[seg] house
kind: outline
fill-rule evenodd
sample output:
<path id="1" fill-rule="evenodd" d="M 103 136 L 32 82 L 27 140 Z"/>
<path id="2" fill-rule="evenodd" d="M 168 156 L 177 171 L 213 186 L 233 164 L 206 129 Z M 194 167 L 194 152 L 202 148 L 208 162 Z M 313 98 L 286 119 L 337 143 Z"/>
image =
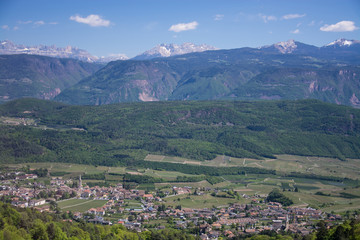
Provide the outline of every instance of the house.
<path id="1" fill-rule="evenodd" d="M 47 211 L 45 212 L 50 212 L 50 207 L 48 204 L 47 206 L 35 207 L 35 209 L 41 212 Z"/>
<path id="2" fill-rule="evenodd" d="M 46 203 L 46 200 L 44 199 L 37 199 L 39 200 L 33 199 L 35 200 L 31 200 L 29 203 L 29 206 L 38 206 L 42 205 Z"/>
<path id="3" fill-rule="evenodd" d="M 274 231 L 278 231 L 281 230 L 282 226 L 283 226 L 282 221 L 283 220 L 272 220 L 272 228 Z"/>
<path id="4" fill-rule="evenodd" d="M 143 197 L 144 198 L 148 201 L 151 200 L 155 199 L 154 198 L 152 194 L 144 194 Z"/>
<path id="5" fill-rule="evenodd" d="M 221 224 L 217 223 L 213 223 L 212 226 L 214 229 L 220 229 L 221 228 Z"/>
<path id="6" fill-rule="evenodd" d="M 96 215 L 105 215 L 105 211 L 104 209 L 100 207 L 101 208 L 92 208 L 87 211 L 88 213 Z"/>

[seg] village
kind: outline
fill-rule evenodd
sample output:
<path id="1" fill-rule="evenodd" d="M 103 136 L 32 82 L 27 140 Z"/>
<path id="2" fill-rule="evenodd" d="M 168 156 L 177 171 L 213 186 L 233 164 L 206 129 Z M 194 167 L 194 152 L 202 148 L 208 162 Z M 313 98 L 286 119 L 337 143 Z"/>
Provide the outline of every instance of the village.
<path id="1" fill-rule="evenodd" d="M 249 196 L 245 194 L 239 197 L 250 199 L 250 204 L 235 203 L 225 206 L 209 208 L 185 208 L 180 205 L 172 206 L 167 203 L 166 199 L 171 196 L 187 196 L 219 191 L 211 188 L 203 189 L 193 189 L 189 187 L 172 187 L 172 191 L 157 191 L 149 192 L 142 190 L 124 188 L 122 182 L 114 186 L 104 187 L 95 186 L 90 187 L 82 182 L 81 176 L 77 179 L 62 179 L 62 177 L 52 177 L 49 185 L 38 183 L 36 174 L 26 174 L 22 172 L 15 172 L 1 175 L 0 194 L 2 201 L 8 202 L 17 207 L 25 208 L 32 207 L 40 211 L 55 212 L 66 212 L 72 221 L 81 219 L 98 224 L 122 224 L 127 228 L 139 232 L 148 228 L 155 228 L 160 229 L 168 227 L 179 229 L 185 229 L 191 233 L 199 235 L 203 239 L 216 239 L 221 236 L 231 238 L 238 235 L 259 233 L 263 231 L 288 231 L 304 235 L 311 233 L 315 228 L 317 221 L 324 220 L 331 224 L 342 220 L 342 216 L 323 212 L 309 207 L 283 207 L 279 202 L 266 202 L 266 195 L 257 195 Z M 78 211 L 70 212 L 58 208 L 58 204 L 67 199 L 104 200 L 103 206 L 91 208 L 83 212 Z M 138 201 L 138 206 L 129 206 L 126 201 Z"/>

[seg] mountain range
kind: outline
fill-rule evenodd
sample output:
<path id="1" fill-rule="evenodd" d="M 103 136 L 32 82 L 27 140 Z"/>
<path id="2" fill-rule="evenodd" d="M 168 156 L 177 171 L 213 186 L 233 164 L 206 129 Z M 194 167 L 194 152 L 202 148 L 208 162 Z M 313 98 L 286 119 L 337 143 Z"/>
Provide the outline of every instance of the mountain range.
<path id="1" fill-rule="evenodd" d="M 162 44 L 132 59 L 124 61 L 112 61 L 105 66 L 92 63 L 93 67 L 85 75 L 80 68 L 71 70 L 68 77 L 62 78 L 60 85 L 52 84 L 47 92 L 56 92 L 47 96 L 32 78 L 31 74 L 41 76 L 54 70 L 52 63 L 54 58 L 41 58 L 41 61 L 48 61 L 48 63 L 29 68 L 22 59 L 27 58 L 31 55 L 20 55 L 16 57 L 9 55 L 0 55 L 2 62 L 0 95 L 4 101 L 27 96 L 50 99 L 72 104 L 100 105 L 121 102 L 170 100 L 231 100 L 302 99 L 313 98 L 328 102 L 360 107 L 359 93 L 360 89 L 360 41 L 354 40 L 339 39 L 322 47 L 318 47 L 291 40 L 257 48 L 244 48 L 225 50 L 216 50 L 212 46 L 187 43 L 182 45 L 168 44 Z M 25 94 L 17 91 L 26 84 L 33 87 Z M 48 79 L 39 77 L 40 82 L 46 85 Z M 71 75 L 77 75 L 76 80 L 69 81 Z M 67 61 L 58 59 L 62 64 Z M 24 82 L 20 79 L 31 79 Z M 52 72 L 53 76 L 60 74 Z M 40 56 L 31 56 L 35 59 Z"/>
<path id="2" fill-rule="evenodd" d="M 70 58 L 87 62 L 94 63 L 107 63 L 111 61 L 118 60 L 125 60 L 130 59 L 124 54 L 112 54 L 106 57 L 103 56 L 101 57 L 94 56 L 85 50 L 76 47 L 70 46 L 64 47 L 66 48 L 57 47 L 54 45 L 50 46 L 42 45 L 31 46 L 27 46 L 20 44 L 16 44 L 8 40 L 0 41 L 0 55 L 7 55 L 22 54 L 37 55 L 53 57 L 60 58 Z"/>
<path id="3" fill-rule="evenodd" d="M 37 55 L 53 57 L 62 58 L 71 58 L 87 62 L 97 62 L 99 58 L 91 55 L 90 53 L 85 50 L 79 49 L 75 47 L 69 46 L 64 48 L 56 47 L 55 45 L 49 46 L 43 45 L 31 46 L 27 46 L 20 44 L 16 44 L 10 41 L 6 40 L 4 41 L 0 41 L 0 54 L 3 55 L 24 54 Z"/>
<path id="4" fill-rule="evenodd" d="M 269 99 L 300 99 L 313 98 L 329 102 L 360 107 L 359 95 L 360 89 L 360 45 L 358 41 L 342 39 L 324 47 L 317 47 L 291 40 L 259 48 L 244 48 L 225 50 L 216 50 L 192 53 L 163 58 L 158 58 L 147 60 L 133 60 L 112 62 L 94 74 L 86 78 L 57 96 L 55 100 L 73 104 L 107 104 L 119 102 L 171 100 L 194 100 L 235 99 L 246 100 Z"/>
<path id="5" fill-rule="evenodd" d="M 105 58 L 104 56 L 100 57 L 94 56 L 85 50 L 70 46 L 63 48 L 54 46 L 56 45 L 49 46 L 43 45 L 31 46 L 27 46 L 20 44 L 16 44 L 8 40 L 4 41 L 0 41 L 0 55 L 27 54 L 33 55 L 37 55 L 61 58 L 71 58 L 87 62 L 94 63 L 107 63 L 112 61 L 121 60 L 126 60 L 130 59 L 124 54 L 111 54 Z M 161 44 L 133 58 L 139 60 L 150 59 L 158 57 L 166 57 L 183 54 L 194 52 L 201 52 L 209 50 L 216 50 L 217 48 L 204 44 L 198 45 L 191 43 L 184 43 L 180 45 L 174 44 Z"/>

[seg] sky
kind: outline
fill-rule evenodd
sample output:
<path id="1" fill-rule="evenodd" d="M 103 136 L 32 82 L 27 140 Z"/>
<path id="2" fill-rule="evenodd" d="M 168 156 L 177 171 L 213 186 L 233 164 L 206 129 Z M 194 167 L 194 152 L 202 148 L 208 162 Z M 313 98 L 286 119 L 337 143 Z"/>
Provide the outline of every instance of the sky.
<path id="1" fill-rule="evenodd" d="M 292 39 L 311 45 L 322 46 L 340 38 L 360 40 L 360 0 L 70 0 L 0 0 L 0 40 L 8 40 L 28 46 L 43 44 L 61 47 L 72 46 L 84 49 L 96 56 L 108 56 L 112 54 L 125 54 L 129 57 L 133 57 L 162 43 L 170 43 L 181 44 L 187 42 L 198 44 L 207 44 L 222 49 L 229 49 L 245 47 L 258 47 Z"/>

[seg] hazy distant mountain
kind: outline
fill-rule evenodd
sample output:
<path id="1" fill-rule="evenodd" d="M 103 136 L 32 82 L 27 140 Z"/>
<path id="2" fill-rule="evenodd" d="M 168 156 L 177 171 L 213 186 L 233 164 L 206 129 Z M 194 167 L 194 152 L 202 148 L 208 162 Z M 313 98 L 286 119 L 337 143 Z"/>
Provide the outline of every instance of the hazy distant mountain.
<path id="1" fill-rule="evenodd" d="M 237 49 L 196 52 L 153 60 L 122 61 L 112 62 L 92 76 L 84 79 L 72 87 L 65 90 L 57 96 L 56 100 L 74 104 L 106 104 L 119 102 L 140 101 L 175 100 L 243 99 L 247 100 L 266 99 L 301 99 L 314 98 L 329 102 L 360 107 L 360 68 L 360 51 L 358 42 L 353 40 L 351 46 L 335 48 L 313 46 L 291 40 L 260 48 L 243 48 Z M 164 50 L 164 54 L 171 55 L 171 50 L 165 52 L 166 48 L 157 47 Z M 157 51 L 153 50 L 154 56 Z"/>
<path id="2" fill-rule="evenodd" d="M 16 44 L 10 41 L 6 40 L 7 41 L 0 41 L 0 54 L 2 55 L 25 54 L 47 56 L 51 57 L 64 58 L 71 58 L 92 63 L 93 62 L 105 63 L 116 60 L 126 60 L 129 58 L 124 54 L 113 54 L 107 57 L 100 57 L 94 56 L 85 50 L 70 46 L 63 48 L 54 46 L 56 45 L 48 46 L 43 45 L 31 46 L 27 46 L 20 44 Z"/>
<path id="3" fill-rule="evenodd" d="M 43 99 L 52 99 L 62 91 L 80 81 L 81 79 L 90 75 L 97 71 L 102 65 L 80 61 L 73 59 L 62 59 L 43 56 L 23 54 L 17 54 L 13 55 L 0 55 L 0 102 L 26 97 L 33 97 Z"/>
<path id="4" fill-rule="evenodd" d="M 180 45 L 174 44 L 161 44 L 133 58 L 133 59 L 138 60 L 143 60 L 155 58 L 160 57 L 168 57 L 172 56 L 179 55 L 196 52 L 201 52 L 211 50 L 218 50 L 215 47 L 204 44 L 198 45 L 191 43 L 184 43 Z"/>
<path id="5" fill-rule="evenodd" d="M 25 54 L 38 55 L 54 57 L 63 58 L 72 58 L 88 62 L 96 62 L 98 58 L 92 55 L 85 50 L 80 49 L 70 46 L 64 48 L 56 47 L 55 45 L 51 46 L 40 45 L 36 46 L 27 46 L 19 44 L 15 44 L 12 42 L 7 40 L 5 41 L 0 41 L 0 54 Z"/>

